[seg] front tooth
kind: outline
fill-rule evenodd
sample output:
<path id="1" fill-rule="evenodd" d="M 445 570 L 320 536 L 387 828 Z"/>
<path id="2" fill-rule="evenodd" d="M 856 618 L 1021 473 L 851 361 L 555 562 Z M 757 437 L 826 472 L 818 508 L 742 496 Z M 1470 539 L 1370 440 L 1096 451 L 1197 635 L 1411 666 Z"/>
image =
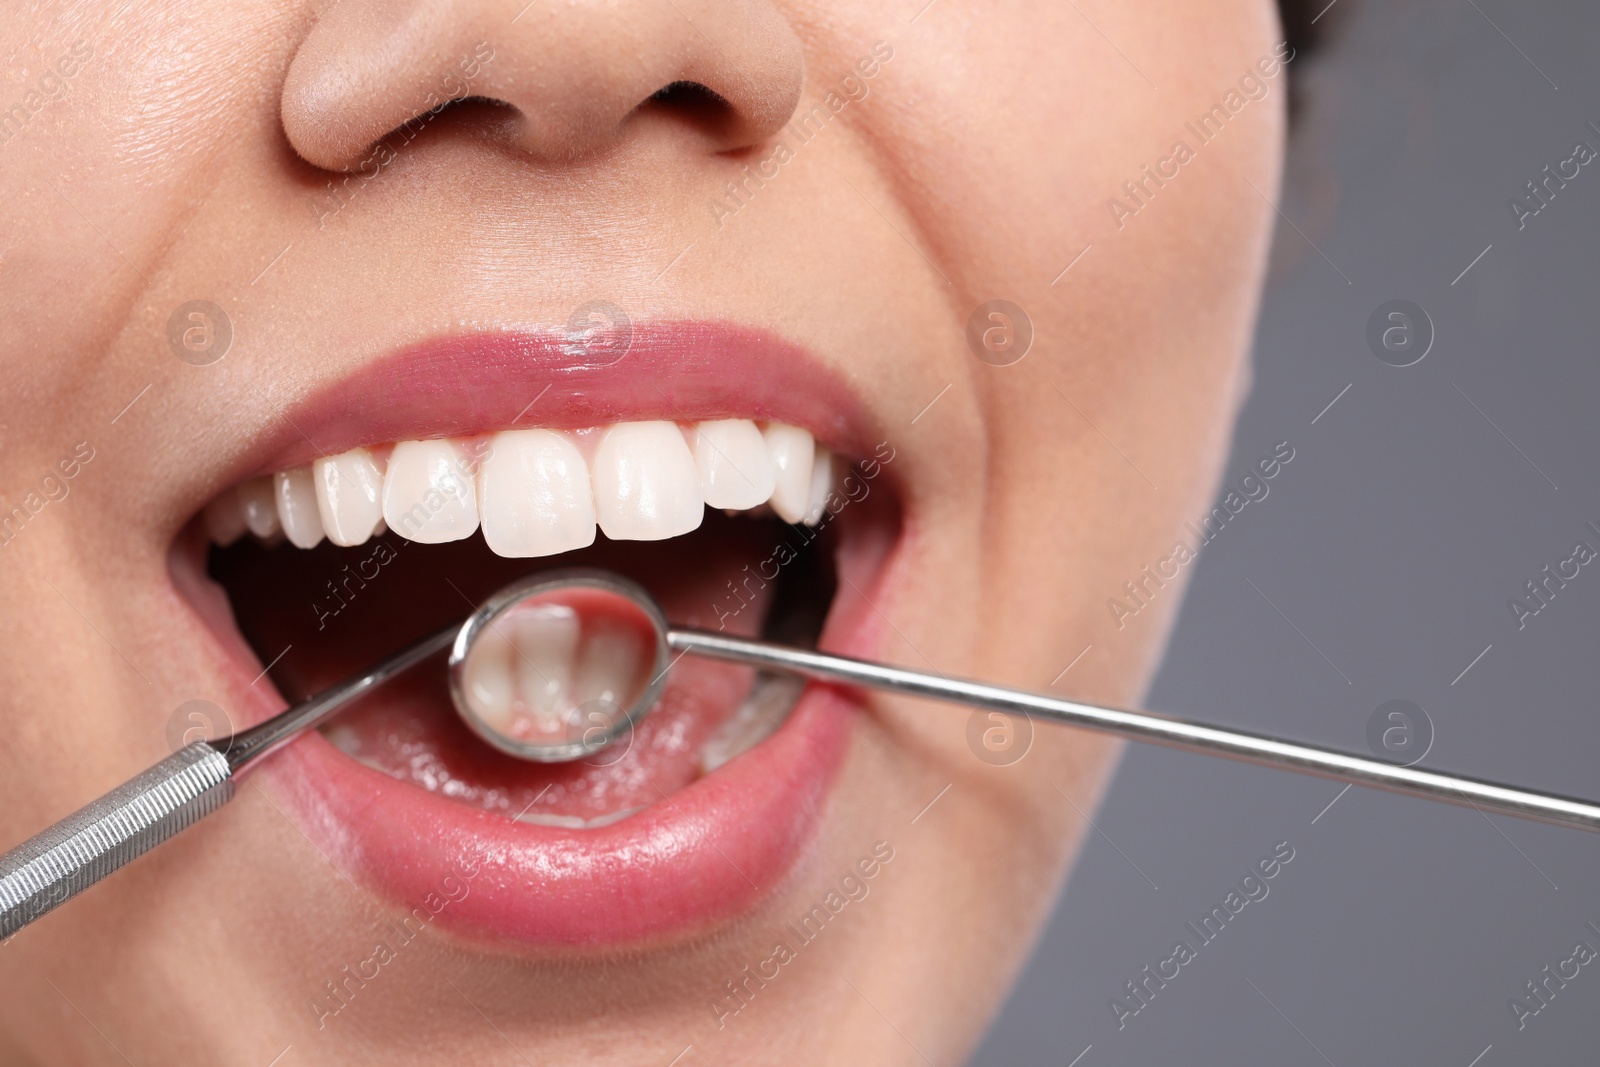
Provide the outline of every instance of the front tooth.
<path id="1" fill-rule="evenodd" d="M 644 810 L 642 806 L 635 806 L 610 812 L 588 819 L 577 816 L 538 812 L 524 812 L 513 817 L 514 821 L 566 829 L 581 830 L 602 828 Z"/>
<path id="2" fill-rule="evenodd" d="M 274 476 L 275 496 L 279 521 L 288 540 L 297 547 L 308 549 L 314 547 L 323 539 L 324 531 L 318 511 L 316 490 L 309 467 L 304 467 L 285 472 L 280 472 Z"/>
<path id="3" fill-rule="evenodd" d="M 262 476 L 243 483 L 238 487 L 237 493 L 247 527 L 256 537 L 266 540 L 277 534 L 281 529 L 274 494 L 274 480 L 272 476 Z"/>
<path id="4" fill-rule="evenodd" d="M 490 454 L 479 469 L 477 487 L 483 534 L 490 549 L 502 557 L 528 557 L 550 555 L 588 546 L 594 542 L 596 526 L 594 501 L 587 467 L 576 446 L 564 435 L 550 430 L 536 429 L 500 432 L 492 440 Z"/>
<path id="5" fill-rule="evenodd" d="M 642 651 L 637 635 L 624 629 L 614 629 L 597 623 L 591 625 L 579 650 L 571 681 L 571 701 L 583 712 L 587 725 L 609 727 L 626 711 L 635 698 L 642 666 Z M 597 713 L 601 718 L 589 718 Z"/>
<path id="6" fill-rule="evenodd" d="M 811 478 L 804 521 L 807 526 L 817 526 L 822 519 L 826 501 L 832 489 L 832 479 L 833 457 L 827 449 L 819 446 L 816 451 Z"/>
<path id="7" fill-rule="evenodd" d="M 477 502 L 464 450 L 450 439 L 400 442 L 396 445 L 389 459 L 382 492 L 382 517 L 397 534 L 413 542 L 433 544 L 459 540 L 470 536 L 478 527 Z"/>
<path id="8" fill-rule="evenodd" d="M 235 489 L 229 489 L 208 504 L 203 513 L 203 522 L 209 538 L 215 544 L 225 547 L 237 540 L 247 529 L 244 511 Z"/>
<path id="9" fill-rule="evenodd" d="M 784 424 L 772 423 L 766 429 L 764 437 L 775 471 L 775 484 L 770 504 L 780 518 L 789 523 L 798 523 L 805 517 L 810 501 L 815 445 L 812 435 L 806 430 Z"/>
<path id="10" fill-rule="evenodd" d="M 776 471 L 762 435 L 752 421 L 743 419 L 727 419 L 699 423 L 696 430 L 695 457 L 703 500 L 710 507 L 742 510 L 752 508 L 768 501 L 774 490 Z"/>
<path id="11" fill-rule="evenodd" d="M 695 530 L 701 523 L 704 511 L 695 461 L 677 424 L 665 421 L 621 423 L 610 427 L 596 448 L 591 471 L 598 522 L 607 537 L 616 540 L 660 540 Z"/>
<path id="12" fill-rule="evenodd" d="M 516 821 L 527 824 L 574 830 L 588 829 L 586 820 L 579 816 L 565 815 L 553 813 L 531 812 L 524 812 L 512 817 Z"/>
<path id="13" fill-rule="evenodd" d="M 319 516 L 329 540 L 339 546 L 358 545 L 367 540 L 380 520 L 382 508 L 380 500 L 383 476 L 367 449 L 357 447 L 340 455 L 316 459 L 312 469 L 317 498 Z"/>
<path id="14" fill-rule="evenodd" d="M 463 680 L 472 709 L 484 725 L 497 732 L 508 735 L 513 734 L 514 714 L 513 646 L 511 640 L 496 626 L 491 626 L 479 636 L 465 665 Z"/>
<path id="15" fill-rule="evenodd" d="M 572 708 L 571 685 L 580 633 L 579 618 L 569 609 L 552 607 L 544 610 L 533 608 L 517 614 L 507 621 L 517 658 L 513 666 L 516 676 L 518 700 L 525 717 L 516 731 L 518 736 L 527 737 L 565 732 L 564 722 Z"/>

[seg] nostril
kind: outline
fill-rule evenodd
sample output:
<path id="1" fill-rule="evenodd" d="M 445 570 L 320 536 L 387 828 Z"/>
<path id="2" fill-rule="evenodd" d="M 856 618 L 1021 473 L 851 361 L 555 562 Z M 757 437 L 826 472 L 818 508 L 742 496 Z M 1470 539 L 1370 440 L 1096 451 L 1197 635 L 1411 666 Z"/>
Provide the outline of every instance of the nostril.
<path id="1" fill-rule="evenodd" d="M 677 80 L 663 87 L 651 95 L 640 108 L 652 108 L 676 117 L 681 121 L 703 131 L 715 140 L 723 140 L 740 121 L 736 108 L 724 97 L 705 85 L 691 80 Z"/>
<path id="2" fill-rule="evenodd" d="M 449 99 L 411 118 L 385 135 L 385 139 L 399 139 L 406 144 L 431 131 L 436 134 L 452 127 L 477 128 L 493 130 L 511 127 L 518 121 L 520 110 L 505 100 L 483 95 L 475 95 Z"/>
<path id="3" fill-rule="evenodd" d="M 651 96 L 650 100 L 665 106 L 693 112 L 707 110 L 727 111 L 731 106 L 723 97 L 703 84 L 694 81 L 680 80 L 668 84 Z"/>
<path id="4" fill-rule="evenodd" d="M 629 118 L 691 135 L 681 142 L 726 151 L 749 147 L 776 133 L 791 118 L 803 80 L 803 55 L 798 35 L 771 0 L 741 0 L 742 18 L 707 22 L 703 33 L 673 5 L 653 0 L 607 0 L 605 4 L 554 0 L 527 2 L 529 16 L 511 25 L 489 16 L 490 0 L 362 0 L 329 7 L 298 47 L 282 88 L 281 122 L 291 147 L 312 166 L 335 171 L 355 168 L 380 140 L 397 132 L 414 137 L 419 125 L 453 130 L 480 122 L 495 131 L 484 140 L 510 145 L 533 157 L 571 162 L 631 135 Z M 374 8 L 411 11 L 415 17 L 368 18 Z"/>

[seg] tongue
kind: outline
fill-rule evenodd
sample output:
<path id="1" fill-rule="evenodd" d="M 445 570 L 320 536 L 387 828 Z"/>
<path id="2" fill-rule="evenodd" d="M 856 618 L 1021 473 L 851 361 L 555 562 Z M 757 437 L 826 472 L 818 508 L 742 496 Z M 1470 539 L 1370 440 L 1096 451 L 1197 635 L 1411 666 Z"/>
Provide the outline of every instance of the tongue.
<path id="1" fill-rule="evenodd" d="M 688 537 L 654 543 L 602 543 L 554 561 L 504 560 L 489 553 L 478 538 L 447 545 L 415 545 L 386 534 L 385 548 L 234 549 L 215 560 L 215 571 L 229 592 L 241 630 L 264 660 L 289 647 L 272 674 L 285 696 L 295 700 L 354 673 L 422 634 L 462 617 L 498 587 L 530 573 L 570 566 L 595 566 L 619 571 L 646 587 L 675 622 L 753 636 L 770 604 L 772 587 L 751 579 L 758 560 L 770 557 L 780 526 L 707 514 L 705 527 Z M 452 706 L 442 655 L 388 683 L 341 714 L 324 732 L 340 749 L 369 766 L 459 802 L 540 823 L 577 827 L 599 825 L 661 800 L 702 775 L 702 752 L 720 749 L 720 737 L 752 692 L 751 670 L 689 656 L 676 661 L 656 708 L 638 726 L 586 760 L 560 764 L 531 763 L 493 749 L 465 726 Z M 531 732 L 579 691 L 600 690 L 638 664 L 615 642 L 562 647 L 562 625 L 544 622 L 543 660 L 489 675 L 488 685 L 504 696 L 507 727 Z M 750 603 L 732 614 L 739 603 L 729 590 L 736 587 Z"/>

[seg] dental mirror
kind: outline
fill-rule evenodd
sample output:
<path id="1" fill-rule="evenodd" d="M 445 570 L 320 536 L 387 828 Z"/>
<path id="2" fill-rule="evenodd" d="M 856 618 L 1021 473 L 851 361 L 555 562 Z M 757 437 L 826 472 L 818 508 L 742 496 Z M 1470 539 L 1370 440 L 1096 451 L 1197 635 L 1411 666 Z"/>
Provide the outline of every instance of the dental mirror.
<path id="1" fill-rule="evenodd" d="M 658 701 L 674 658 L 694 654 L 777 672 L 1044 720 L 1524 818 L 1600 832 L 1600 806 L 1587 801 L 1537 792 L 1150 713 L 1115 709 L 746 638 L 673 627 L 646 590 L 625 578 L 602 571 L 558 571 L 517 582 L 495 594 L 463 622 L 440 629 L 371 668 L 231 737 L 195 742 L 0 857 L 0 940 L 210 813 L 233 797 L 237 778 L 303 731 L 326 721 L 353 699 L 448 648 L 452 700 L 469 727 L 484 741 L 511 755 L 545 763 L 589 757 L 629 734 Z"/>
<path id="2" fill-rule="evenodd" d="M 666 682 L 668 621 L 646 591 L 627 579 L 601 571 L 563 571 L 522 580 L 497 592 L 460 627 L 448 660 L 452 700 L 467 725 L 484 741 L 511 755 L 540 762 L 565 762 L 598 752 L 631 729 L 655 704 Z"/>

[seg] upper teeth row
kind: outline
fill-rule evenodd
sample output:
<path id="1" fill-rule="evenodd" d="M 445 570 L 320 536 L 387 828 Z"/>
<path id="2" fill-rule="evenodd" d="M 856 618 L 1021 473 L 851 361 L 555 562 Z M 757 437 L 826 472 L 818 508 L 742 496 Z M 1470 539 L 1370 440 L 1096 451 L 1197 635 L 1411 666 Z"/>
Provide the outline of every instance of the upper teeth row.
<path id="1" fill-rule="evenodd" d="M 413 542 L 438 543 L 467 538 L 481 526 L 488 546 L 501 557 L 552 555 L 592 544 L 597 526 L 611 539 L 656 541 L 698 528 L 705 506 L 744 510 L 767 504 L 784 521 L 817 523 L 831 485 L 831 456 L 806 430 L 774 422 L 762 427 L 747 419 L 724 419 L 682 426 L 670 421 L 629 422 L 588 430 L 511 429 L 487 437 L 414 440 L 376 448 L 358 447 L 299 468 L 253 479 L 221 495 L 204 512 L 208 534 L 219 544 L 230 544 L 247 530 L 266 540 L 281 534 L 297 547 L 312 548 L 324 538 L 341 546 L 360 544 L 387 526 Z"/>

